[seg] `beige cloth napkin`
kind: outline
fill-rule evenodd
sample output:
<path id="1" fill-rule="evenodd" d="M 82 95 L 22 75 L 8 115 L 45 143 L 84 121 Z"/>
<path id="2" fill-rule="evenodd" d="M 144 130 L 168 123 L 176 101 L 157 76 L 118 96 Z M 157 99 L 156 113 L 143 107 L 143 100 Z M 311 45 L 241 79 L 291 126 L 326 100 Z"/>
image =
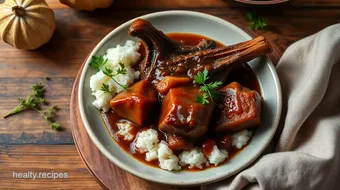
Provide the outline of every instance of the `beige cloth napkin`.
<path id="1" fill-rule="evenodd" d="M 283 97 L 283 114 L 281 117 L 281 128 L 283 128 L 277 144 L 275 152 L 261 157 L 255 164 L 237 175 L 232 179 L 222 181 L 214 184 L 203 186 L 202 189 L 229 189 L 233 190 L 246 189 L 252 189 L 279 190 L 284 189 L 295 190 L 305 190 L 309 189 L 318 190 L 333 190 L 340 189 L 340 23 L 329 27 L 314 35 L 310 36 L 295 43 L 289 47 L 283 55 L 277 66 L 277 71 L 281 82 Z"/>

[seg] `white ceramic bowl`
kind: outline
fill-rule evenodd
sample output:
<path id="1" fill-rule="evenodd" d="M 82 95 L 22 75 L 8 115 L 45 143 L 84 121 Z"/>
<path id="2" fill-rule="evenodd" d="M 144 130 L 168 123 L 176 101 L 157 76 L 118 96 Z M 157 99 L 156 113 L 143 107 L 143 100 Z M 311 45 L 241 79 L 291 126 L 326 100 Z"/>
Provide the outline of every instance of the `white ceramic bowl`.
<path id="1" fill-rule="evenodd" d="M 101 117 L 100 113 L 92 104 L 94 98 L 91 94 L 91 90 L 89 86 L 89 79 L 96 71 L 89 67 L 89 60 L 87 60 L 82 72 L 80 80 L 79 95 L 79 106 L 82 119 L 88 134 L 94 143 L 105 156 L 115 164 L 124 170 L 143 179 L 166 184 L 179 185 L 198 185 L 217 181 L 228 177 L 242 170 L 257 158 L 270 142 L 277 128 L 281 111 L 281 91 L 279 81 L 275 69 L 270 60 L 265 57 L 261 57 L 248 62 L 255 73 L 259 80 L 260 85 L 264 101 L 263 120 L 263 124 L 256 132 L 250 144 L 234 158 L 222 165 L 217 167 L 195 172 L 182 171 L 178 172 L 172 172 L 166 171 L 143 164 L 135 159 L 119 147 L 106 129 Z M 227 45 L 233 44 L 251 39 L 249 35 L 234 25 L 226 21 L 216 17 L 196 12 L 186 11 L 166 11 L 146 15 L 141 17 L 151 22 L 157 28 L 166 33 L 171 32 L 177 32 L 194 33 L 206 36 Z M 123 44 L 127 39 L 140 40 L 128 36 L 128 29 L 133 20 L 131 20 L 118 27 L 107 35 L 94 49 L 91 53 L 90 57 L 94 55 L 103 55 L 109 47 L 114 47 L 118 44 Z"/>

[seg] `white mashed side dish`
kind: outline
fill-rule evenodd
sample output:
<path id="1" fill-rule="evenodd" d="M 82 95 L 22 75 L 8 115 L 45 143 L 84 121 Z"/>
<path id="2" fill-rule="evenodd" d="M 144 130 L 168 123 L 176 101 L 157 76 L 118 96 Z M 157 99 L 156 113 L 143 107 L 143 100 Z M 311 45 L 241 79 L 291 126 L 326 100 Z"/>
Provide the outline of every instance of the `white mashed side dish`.
<path id="1" fill-rule="evenodd" d="M 204 155 L 201 150 L 197 148 L 193 148 L 193 149 L 187 151 L 183 151 L 179 156 L 181 166 L 183 166 L 190 165 L 188 166 L 191 170 L 191 168 L 196 168 L 194 167 L 201 169 L 203 168 L 203 165 L 206 165 L 207 160 L 204 156 Z"/>
<path id="2" fill-rule="evenodd" d="M 132 66 L 137 63 L 140 58 L 140 54 L 138 52 L 140 44 L 131 40 L 127 40 L 124 46 L 118 45 L 114 48 L 108 49 L 106 54 L 103 58 L 108 60 L 104 66 L 109 69 L 113 70 L 113 74 L 115 74 L 117 69 L 121 68 L 120 67 L 119 63 L 123 63 L 127 72 L 126 74 L 121 74 L 114 77 L 115 80 L 122 85 L 130 86 L 134 81 L 134 80 L 139 78 L 139 71 L 135 71 Z M 96 99 L 92 104 L 99 109 L 101 109 L 106 112 L 110 109 L 109 103 L 113 96 L 123 90 L 123 88 L 115 82 L 109 77 L 105 75 L 101 70 L 94 75 L 90 77 L 90 87 L 92 91 L 92 95 L 94 95 Z M 105 92 L 100 90 L 103 83 L 109 86 L 110 93 Z"/>
<path id="3" fill-rule="evenodd" d="M 228 154 L 227 150 L 221 149 L 217 149 L 219 148 L 215 145 L 214 144 L 212 152 L 208 155 L 208 159 L 210 163 L 215 165 L 216 166 L 222 162 L 227 158 L 228 158 Z"/>
<path id="4" fill-rule="evenodd" d="M 162 169 L 170 171 L 179 170 L 181 170 L 181 166 L 179 164 L 179 160 L 178 158 L 168 146 L 166 142 L 165 141 L 161 141 L 159 144 L 159 149 L 158 147 L 157 153 L 159 160 L 159 165 Z"/>
<path id="5" fill-rule="evenodd" d="M 232 136 L 232 146 L 236 147 L 236 148 L 240 149 L 247 144 L 248 141 L 252 135 L 252 132 L 247 130 L 243 130 L 237 133 L 234 133 Z"/>
<path id="6" fill-rule="evenodd" d="M 139 153 L 145 153 L 145 160 L 149 162 L 158 159 L 160 168 L 170 171 L 174 171 L 181 170 L 182 166 L 188 166 L 189 169 L 194 168 L 203 169 L 204 166 L 208 166 L 211 164 L 217 166 L 228 158 L 228 151 L 224 149 L 220 149 L 214 144 L 213 149 L 209 155 L 205 157 L 201 149 L 196 147 L 186 151 L 182 151 L 177 157 L 173 152 L 168 146 L 168 144 L 164 141 L 159 142 L 158 134 L 155 129 L 148 129 L 137 134 L 134 142 L 136 149 Z M 232 135 L 232 145 L 239 149 L 246 145 L 248 141 L 252 134 L 249 130 L 244 130 L 239 132 Z M 133 139 L 133 136 L 129 133 L 130 127 L 124 123 L 120 125 L 119 129 L 122 130 L 121 134 L 125 136 L 129 141 Z"/>
<path id="7" fill-rule="evenodd" d="M 153 160 L 156 160 L 158 157 L 157 152 L 159 145 L 158 147 L 158 143 L 155 147 L 147 152 L 146 151 L 145 160 L 149 162 Z"/>
<path id="8" fill-rule="evenodd" d="M 135 134 L 133 133 L 134 129 L 135 126 L 131 123 L 126 121 L 120 121 L 122 122 L 117 122 L 116 124 L 119 130 L 118 129 L 117 136 L 120 138 L 126 141 L 131 141 L 135 138 Z"/>
<path id="9" fill-rule="evenodd" d="M 152 150 L 157 149 L 158 143 L 159 141 L 157 131 L 153 129 L 148 129 L 137 134 L 137 136 L 135 140 L 135 145 L 136 149 L 139 153 L 143 153 L 148 152 Z"/>

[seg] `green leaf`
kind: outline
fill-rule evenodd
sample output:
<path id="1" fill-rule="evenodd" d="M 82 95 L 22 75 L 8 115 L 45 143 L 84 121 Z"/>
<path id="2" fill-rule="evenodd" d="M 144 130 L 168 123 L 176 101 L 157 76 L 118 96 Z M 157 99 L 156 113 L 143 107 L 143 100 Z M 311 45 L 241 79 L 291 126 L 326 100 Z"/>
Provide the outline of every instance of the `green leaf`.
<path id="1" fill-rule="evenodd" d="M 208 86 L 204 85 L 205 86 L 200 86 L 200 91 L 203 92 L 208 92 L 209 90 Z"/>
<path id="2" fill-rule="evenodd" d="M 109 86 L 110 85 L 106 84 L 103 83 L 100 89 L 102 91 L 107 93 L 111 93 L 110 88 L 109 90 Z"/>
<path id="3" fill-rule="evenodd" d="M 202 104 L 205 104 L 210 102 L 206 99 L 210 96 L 210 97 L 213 101 L 218 99 L 219 97 L 219 93 L 216 91 L 215 90 L 218 86 L 222 85 L 222 82 L 220 81 L 216 81 L 206 84 L 206 81 L 209 79 L 208 74 L 208 70 L 205 69 L 203 72 L 198 72 L 194 77 L 195 84 L 196 83 L 200 85 L 200 91 L 203 92 L 203 96 L 196 96 L 196 101 Z"/>
<path id="4" fill-rule="evenodd" d="M 204 105 L 209 103 L 208 99 L 207 101 L 208 96 L 207 93 L 203 93 L 202 96 L 196 95 L 195 98 L 196 102 L 198 102 Z"/>
<path id="5" fill-rule="evenodd" d="M 31 86 L 32 90 L 31 96 L 39 97 L 43 97 L 43 95 L 45 91 L 43 85 L 40 83 L 36 84 L 35 84 Z"/>
<path id="6" fill-rule="evenodd" d="M 51 127 L 52 129 L 57 131 L 61 129 L 61 124 L 60 126 L 59 122 L 53 122 L 52 124 L 51 122 Z"/>
<path id="7" fill-rule="evenodd" d="M 107 57 L 105 60 L 104 57 L 105 56 L 92 56 L 91 63 L 90 61 L 90 66 L 92 66 L 92 67 L 97 69 L 100 70 L 103 68 L 107 61 Z"/>
<path id="8" fill-rule="evenodd" d="M 52 128 L 52 129 L 57 130 L 61 128 L 60 124 L 57 122 L 53 122 L 52 120 L 55 116 L 58 109 L 58 107 L 57 106 L 53 106 L 48 109 L 44 111 L 41 111 L 40 106 L 45 103 L 44 94 L 45 90 L 43 85 L 39 83 L 31 86 L 32 90 L 32 92 L 28 95 L 27 99 L 19 98 L 19 105 L 17 106 L 4 116 L 4 118 L 8 117 L 12 115 L 16 114 L 29 109 L 34 110 L 41 114 L 47 122 Z"/>
<path id="9" fill-rule="evenodd" d="M 116 71 L 117 74 L 115 75 L 123 74 L 127 74 L 127 71 L 124 64 L 120 62 L 119 61 L 120 69 L 119 67 Z"/>
<path id="10" fill-rule="evenodd" d="M 246 17 L 249 22 L 248 27 L 252 30 L 264 29 L 268 28 L 269 24 L 268 25 L 268 20 L 263 17 L 257 15 L 256 13 L 252 12 L 248 12 L 247 14 L 246 12 Z"/>
<path id="11" fill-rule="evenodd" d="M 212 82 L 208 84 L 207 83 L 207 87 L 210 89 L 214 89 L 223 84 L 222 83 L 221 81 L 214 81 L 216 82 Z"/>
<path id="12" fill-rule="evenodd" d="M 197 75 L 194 76 L 194 79 L 195 83 L 200 84 L 204 84 L 209 77 L 208 76 L 208 70 L 206 69 L 205 68 L 203 72 L 199 71 L 197 74 Z"/>
<path id="13" fill-rule="evenodd" d="M 101 71 L 104 73 L 104 74 L 112 78 L 113 76 L 113 70 L 106 67 Z"/>

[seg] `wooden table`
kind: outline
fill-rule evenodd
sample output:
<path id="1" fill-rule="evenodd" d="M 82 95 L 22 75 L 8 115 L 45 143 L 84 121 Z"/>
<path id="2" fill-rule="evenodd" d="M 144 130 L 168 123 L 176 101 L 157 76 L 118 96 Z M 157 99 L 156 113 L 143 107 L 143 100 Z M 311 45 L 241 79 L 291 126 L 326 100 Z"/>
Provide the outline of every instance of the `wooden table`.
<path id="1" fill-rule="evenodd" d="M 59 118 L 64 130 L 60 132 L 56 132 L 50 129 L 42 118 L 34 112 L 29 111 L 11 117 L 7 119 L 0 118 L 0 189 L 101 189 L 101 187 L 87 170 L 79 157 L 72 138 L 69 117 L 69 104 L 72 87 L 74 80 L 83 60 L 90 51 L 105 35 L 116 27 L 128 20 L 138 16 L 153 12 L 174 9 L 192 10 L 206 13 L 220 17 L 233 23 L 242 28 L 247 29 L 247 22 L 244 17 L 244 13 L 249 10 L 256 10 L 269 19 L 270 27 L 269 31 L 258 31 L 254 34 L 262 34 L 280 46 L 278 52 L 286 50 L 287 46 L 300 39 L 316 32 L 325 27 L 340 21 L 340 0 L 294 0 L 285 4 L 267 7 L 260 7 L 246 6 L 227 0 L 127 0 L 117 0 L 111 8 L 89 12 L 76 11 L 61 4 L 56 0 L 46 0 L 55 12 L 57 27 L 54 35 L 49 43 L 34 51 L 24 51 L 18 50 L 0 41 L 0 82 L 1 86 L 0 97 L 0 116 L 4 114 L 18 104 L 17 98 L 26 96 L 30 91 L 29 85 L 43 81 L 47 89 L 46 99 L 60 107 Z M 12 179 L 13 172 L 50 172 L 68 172 L 68 179 L 45 179 Z M 51 77 L 50 81 L 41 80 L 45 76 Z M 137 189 L 132 183 L 131 189 Z M 274 60 L 275 64 L 279 60 Z"/>

